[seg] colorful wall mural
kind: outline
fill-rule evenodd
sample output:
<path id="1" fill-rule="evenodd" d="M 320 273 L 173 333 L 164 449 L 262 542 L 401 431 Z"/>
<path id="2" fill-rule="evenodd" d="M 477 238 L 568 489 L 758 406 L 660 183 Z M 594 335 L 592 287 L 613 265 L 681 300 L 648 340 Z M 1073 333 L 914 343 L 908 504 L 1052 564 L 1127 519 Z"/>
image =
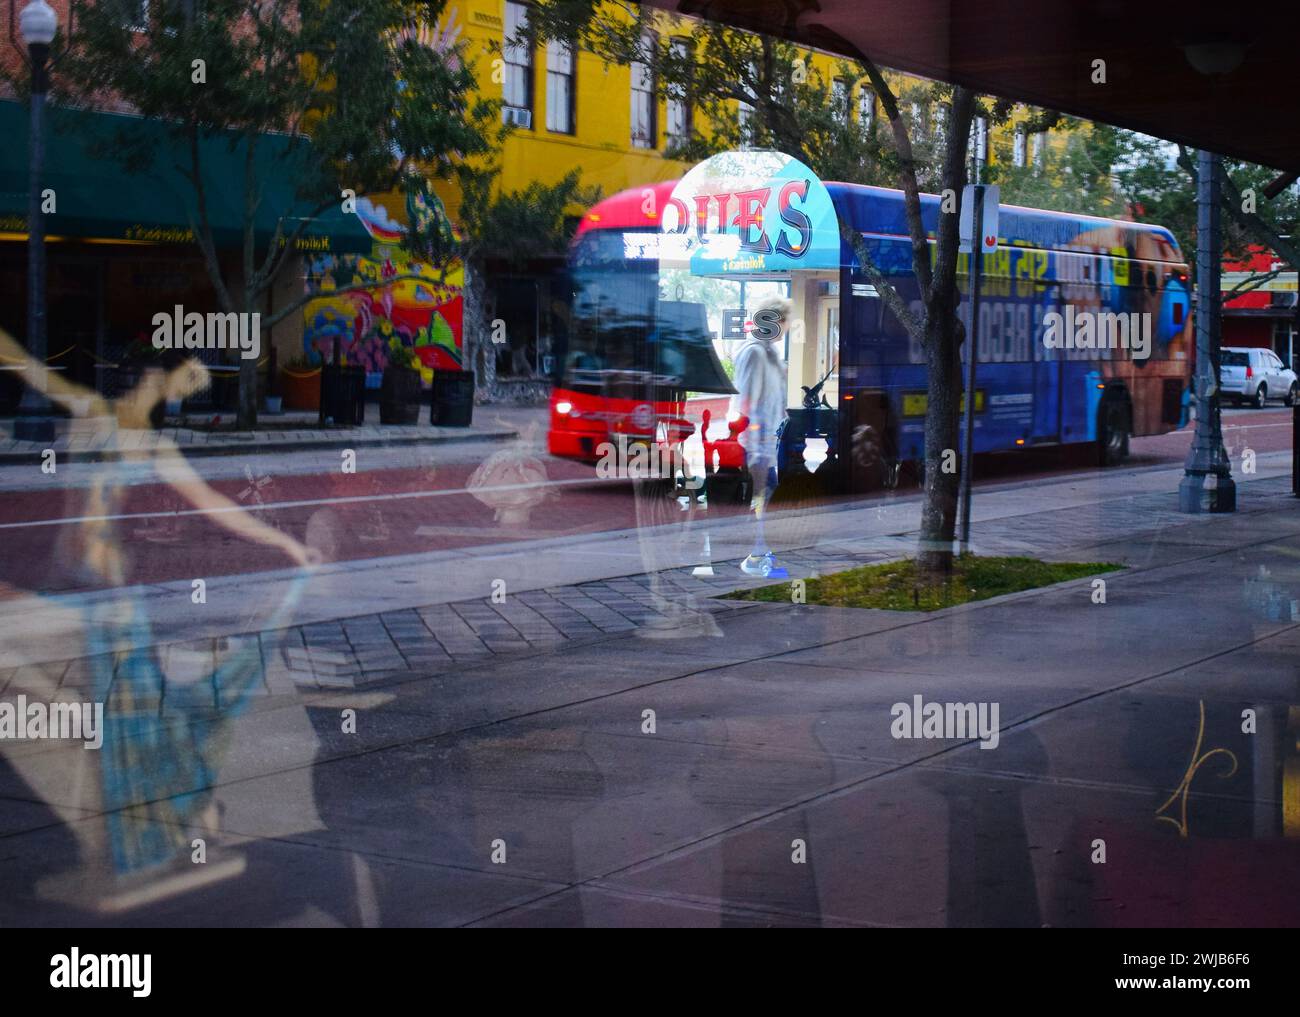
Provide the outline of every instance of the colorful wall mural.
<path id="1" fill-rule="evenodd" d="M 420 235 L 453 239 L 455 235 L 441 201 L 422 183 L 406 190 L 404 223 L 395 219 L 388 208 L 401 200 L 398 196 L 356 200 L 356 214 L 375 242 L 370 255 L 323 255 L 308 261 L 306 283 L 309 292 L 322 294 L 304 307 L 303 340 L 305 357 L 312 366 L 332 360 L 336 337 L 340 343 L 342 363 L 364 365 L 368 374 L 368 386 L 377 388 L 392 351 L 400 345 L 412 350 L 425 381 L 430 381 L 434 370 L 460 370 L 462 363 L 463 265 L 455 257 L 420 259 L 407 252 L 403 242 L 412 222 Z M 372 281 L 375 286 L 336 294 L 339 289 Z M 383 280 L 416 275 L 387 284 Z M 427 245 L 447 250 L 451 244 Z"/>

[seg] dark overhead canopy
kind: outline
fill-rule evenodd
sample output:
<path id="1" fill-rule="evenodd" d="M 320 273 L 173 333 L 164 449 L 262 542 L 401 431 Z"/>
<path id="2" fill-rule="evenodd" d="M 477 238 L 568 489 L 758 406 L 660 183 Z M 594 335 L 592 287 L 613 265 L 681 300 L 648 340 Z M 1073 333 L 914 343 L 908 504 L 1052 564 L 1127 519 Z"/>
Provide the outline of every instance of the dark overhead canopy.
<path id="1" fill-rule="evenodd" d="M 1300 35 L 1300 4 L 1294 0 L 1257 6 L 1158 4 L 1145 0 L 649 0 L 650 6 L 785 37 L 809 45 L 848 54 L 854 46 L 881 65 L 1131 129 L 1284 170 L 1300 171 L 1300 135 L 1294 109 Z M 1188 48 L 1203 65 L 1240 64 L 1224 73 L 1203 74 L 1189 63 Z M 1105 60 L 1106 84 L 1093 84 L 1093 60 Z"/>

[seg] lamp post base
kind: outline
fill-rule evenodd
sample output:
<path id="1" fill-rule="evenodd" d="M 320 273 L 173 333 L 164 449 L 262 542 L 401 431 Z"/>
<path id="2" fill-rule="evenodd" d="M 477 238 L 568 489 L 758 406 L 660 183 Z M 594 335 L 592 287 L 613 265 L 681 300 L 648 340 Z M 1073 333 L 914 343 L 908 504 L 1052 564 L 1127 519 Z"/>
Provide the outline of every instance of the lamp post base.
<path id="1" fill-rule="evenodd" d="M 1236 484 L 1230 475 L 1212 472 L 1200 473 L 1188 472 L 1179 484 L 1179 511 L 1190 514 L 1205 513 L 1230 513 L 1236 510 Z"/>

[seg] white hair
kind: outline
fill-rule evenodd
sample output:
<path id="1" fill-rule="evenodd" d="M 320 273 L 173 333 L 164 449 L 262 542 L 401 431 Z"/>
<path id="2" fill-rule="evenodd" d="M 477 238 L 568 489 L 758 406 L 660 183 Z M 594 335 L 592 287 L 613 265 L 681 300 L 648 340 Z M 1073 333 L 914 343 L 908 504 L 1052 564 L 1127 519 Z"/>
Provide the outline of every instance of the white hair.
<path id="1" fill-rule="evenodd" d="M 793 305 L 790 299 L 780 295 L 773 295 L 763 299 L 755 309 L 755 311 L 770 310 L 775 311 L 783 323 L 788 322 L 793 315 Z"/>

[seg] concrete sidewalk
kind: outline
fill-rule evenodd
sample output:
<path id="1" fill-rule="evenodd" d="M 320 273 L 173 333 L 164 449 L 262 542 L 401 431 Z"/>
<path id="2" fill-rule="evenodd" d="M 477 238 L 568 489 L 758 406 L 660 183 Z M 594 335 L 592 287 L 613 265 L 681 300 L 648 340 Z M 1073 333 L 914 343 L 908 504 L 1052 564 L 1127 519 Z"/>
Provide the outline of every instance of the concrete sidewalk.
<path id="1" fill-rule="evenodd" d="M 5 867 L 0 922 L 190 924 L 576 924 L 1194 925 L 1295 924 L 1300 845 L 1295 837 L 1296 716 L 1300 714 L 1300 511 L 1279 464 L 1262 457 L 1260 476 L 1243 479 L 1239 513 L 1225 517 L 1179 516 L 1168 470 L 1014 487 L 977 496 L 980 551 L 1118 563 L 1100 595 L 1091 578 L 926 615 L 718 601 L 708 595 L 747 582 L 732 567 L 698 579 L 687 561 L 651 578 L 628 567 L 636 550 L 572 548 L 569 564 L 531 554 L 535 574 L 497 604 L 486 593 L 458 600 L 455 592 L 511 558 L 459 557 L 444 600 L 415 606 L 399 589 L 402 566 L 387 568 L 391 607 L 366 616 L 308 622 L 260 644 L 266 677 L 239 718 L 206 711 L 189 726 L 221 729 L 228 740 L 212 797 L 220 804 L 220 853 L 241 863 L 207 888 L 150 873 L 112 874 L 97 854 L 118 810 L 92 800 L 64 772 L 84 755 L 0 743 Z M 808 521 L 809 542 L 785 555 L 795 575 L 910 552 L 908 505 L 847 509 Z M 997 706 L 995 748 L 971 738 L 895 738 L 894 709 L 916 698 Z M 167 648 L 168 682 L 203 682 L 233 641 Z M 9 672 L 5 700 L 40 671 L 69 690 L 86 689 L 93 668 L 78 662 Z M 185 824 L 184 810 L 150 807 L 132 821 L 163 836 Z M 721 531 L 717 558 L 745 537 Z M 111 913 L 127 886 L 132 907 Z M 153 785 L 129 800 L 158 801 Z M 366 584 L 358 570 L 338 581 Z"/>
<path id="2" fill-rule="evenodd" d="M 308 629 L 340 651 L 349 626 L 375 631 L 401 612 L 440 616 L 474 614 L 489 630 L 512 631 L 511 616 L 531 600 L 545 606 L 560 594 L 599 614 L 608 627 L 582 625 L 582 612 L 558 629 L 587 635 L 624 630 L 629 618 L 603 612 L 608 603 L 584 604 L 591 594 L 616 601 L 635 583 L 649 597 L 648 559 L 653 559 L 659 584 L 697 599 L 755 583 L 736 569 L 752 542 L 752 525 L 745 516 L 713 519 L 704 513 L 662 525 L 530 540 L 526 529 L 483 522 L 481 544 L 452 550 L 329 563 L 312 575 L 294 614 L 297 629 Z M 980 553 L 1018 553 L 1060 559 L 1083 537 L 1158 535 L 1168 527 L 1203 527 L 1210 518 L 1181 516 L 1172 497 L 1182 470 L 1138 468 L 981 487 L 974 501 L 974 546 Z M 193 605 L 189 580 L 57 597 L 35 595 L 7 600 L 0 616 L 0 673 L 31 663 L 65 660 L 83 611 L 124 598 L 140 604 L 150 618 L 153 645 L 198 642 L 258 633 L 256 626 L 286 598 L 300 576 L 296 570 L 280 568 L 254 574 L 207 578 L 207 603 Z M 767 535 L 795 579 L 913 553 L 921 496 L 910 495 L 803 510 L 796 506 L 772 513 Z M 1245 491 L 1288 476 L 1289 456 L 1276 452 L 1259 456 L 1257 474 L 1241 480 Z M 393 669 L 401 647 L 385 645 L 374 661 L 356 657 L 350 666 L 356 675 Z M 498 582 L 507 594 L 504 603 L 494 604 L 489 596 Z M 715 576 L 697 577 L 695 569 L 710 562 Z M 1246 499 L 1241 511 L 1256 512 L 1259 506 Z M 707 538 L 711 559 L 703 555 Z"/>
<path id="3" fill-rule="evenodd" d="M 0 464 L 40 464 L 45 448 L 55 449 L 58 462 L 95 462 L 138 456 L 156 448 L 164 440 L 170 441 L 188 457 L 230 455 L 272 451 L 280 452 L 404 445 L 430 445 L 479 440 L 510 440 L 519 436 L 515 427 L 499 422 L 489 422 L 486 414 L 479 412 L 479 422 L 465 428 L 441 427 L 424 423 L 413 425 L 384 425 L 369 423 L 350 428 L 316 427 L 316 414 L 288 414 L 262 417 L 257 431 L 245 432 L 174 424 L 157 431 L 118 429 L 110 419 L 82 418 L 58 421 L 56 439 L 50 443 L 16 441 L 12 437 L 13 419 L 0 420 Z"/>

